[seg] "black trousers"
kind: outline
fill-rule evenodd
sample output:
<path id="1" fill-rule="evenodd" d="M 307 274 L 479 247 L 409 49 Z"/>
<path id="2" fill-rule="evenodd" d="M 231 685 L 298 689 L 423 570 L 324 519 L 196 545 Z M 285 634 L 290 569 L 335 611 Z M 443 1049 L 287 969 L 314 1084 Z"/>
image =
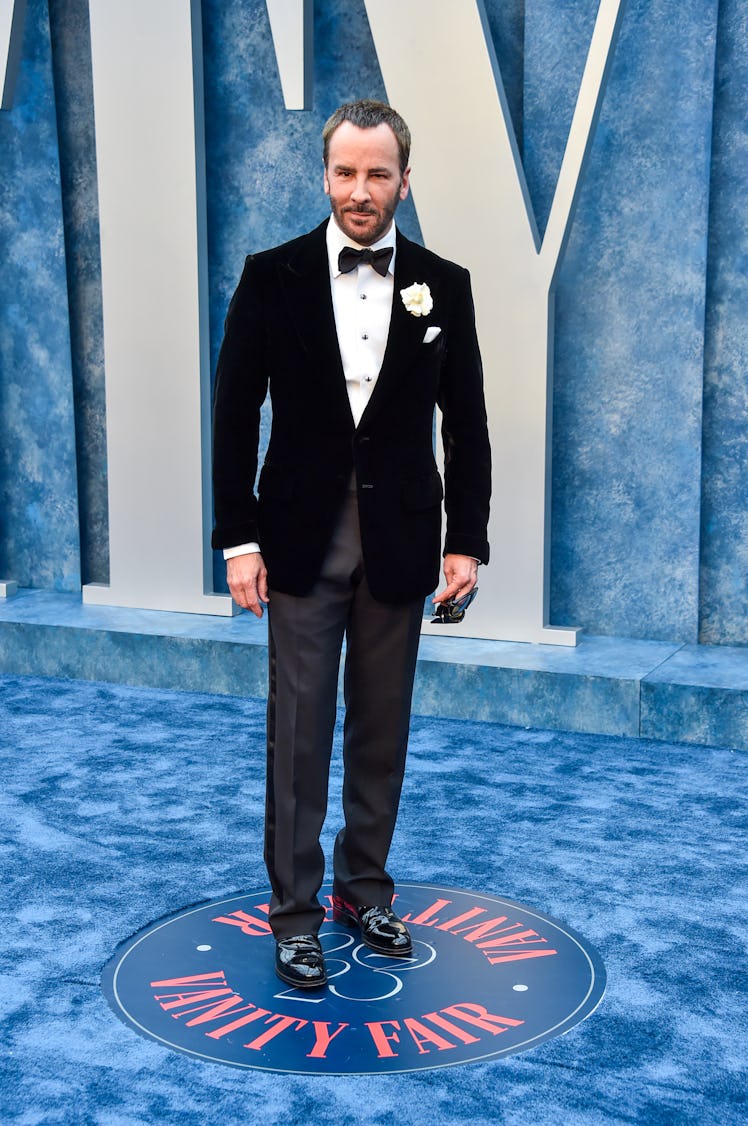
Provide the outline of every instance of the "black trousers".
<path id="1" fill-rule="evenodd" d="M 362 560 L 356 494 L 349 494 L 319 579 L 309 596 L 299 597 L 269 591 L 269 672 L 265 857 L 272 889 L 270 921 L 276 939 L 317 932 L 325 913 L 316 896 L 324 878 L 325 860 L 319 839 L 327 808 L 329 771 L 336 706 L 339 664 L 344 637 L 346 642 L 344 689 L 345 698 L 343 812 L 345 822 L 336 839 L 333 859 L 334 893 L 353 906 L 390 904 L 394 885 L 385 868 L 396 820 L 405 766 L 412 692 L 424 600 L 397 607 L 376 602 L 369 592 Z"/>

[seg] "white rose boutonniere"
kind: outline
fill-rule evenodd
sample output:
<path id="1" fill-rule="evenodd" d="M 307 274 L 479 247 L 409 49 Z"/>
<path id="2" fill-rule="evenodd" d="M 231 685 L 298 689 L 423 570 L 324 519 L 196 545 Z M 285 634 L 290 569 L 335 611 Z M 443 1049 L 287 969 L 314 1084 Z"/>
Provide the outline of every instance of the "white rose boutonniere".
<path id="1" fill-rule="evenodd" d="M 400 291 L 403 302 L 407 311 L 411 314 L 418 317 L 423 316 L 427 316 L 431 311 L 433 307 L 433 300 L 428 285 L 424 283 L 413 283 L 412 285 Z"/>

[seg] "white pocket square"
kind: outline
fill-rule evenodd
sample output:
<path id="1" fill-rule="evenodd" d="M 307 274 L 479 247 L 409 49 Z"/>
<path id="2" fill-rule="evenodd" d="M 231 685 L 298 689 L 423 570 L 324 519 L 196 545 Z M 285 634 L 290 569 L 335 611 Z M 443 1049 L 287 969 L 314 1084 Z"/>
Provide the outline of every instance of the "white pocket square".
<path id="1" fill-rule="evenodd" d="M 423 342 L 424 344 L 428 344 L 434 341 L 438 337 L 441 332 L 441 328 L 437 326 L 431 326 L 426 330 Z"/>

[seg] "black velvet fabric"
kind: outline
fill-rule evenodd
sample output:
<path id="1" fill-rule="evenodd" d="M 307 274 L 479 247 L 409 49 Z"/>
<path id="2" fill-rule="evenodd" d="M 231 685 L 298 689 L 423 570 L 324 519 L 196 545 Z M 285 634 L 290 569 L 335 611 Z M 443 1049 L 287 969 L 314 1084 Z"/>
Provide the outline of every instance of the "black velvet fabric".
<path id="1" fill-rule="evenodd" d="M 309 234 L 277 248 L 249 257 L 228 313 L 217 373 L 214 406 L 214 486 L 216 522 L 212 540 L 215 549 L 258 540 L 268 569 L 271 588 L 294 595 L 305 595 L 315 583 L 353 471 L 356 475 L 364 561 L 371 592 L 378 601 L 398 603 L 424 597 L 436 587 L 442 543 L 441 502 L 444 491 L 447 522 L 444 550 L 488 560 L 487 525 L 490 488 L 490 456 L 479 353 L 468 272 L 398 235 L 390 335 L 377 384 L 357 429 L 353 423 L 336 334 L 323 224 Z M 269 388 L 273 417 L 268 453 L 255 490 L 260 409 Z M 399 292 L 415 282 L 428 284 L 434 302 L 429 316 L 408 313 Z M 444 489 L 435 463 L 432 442 L 434 404 L 442 408 L 445 457 Z M 442 328 L 436 339 L 426 345 L 423 338 L 430 325 Z"/>

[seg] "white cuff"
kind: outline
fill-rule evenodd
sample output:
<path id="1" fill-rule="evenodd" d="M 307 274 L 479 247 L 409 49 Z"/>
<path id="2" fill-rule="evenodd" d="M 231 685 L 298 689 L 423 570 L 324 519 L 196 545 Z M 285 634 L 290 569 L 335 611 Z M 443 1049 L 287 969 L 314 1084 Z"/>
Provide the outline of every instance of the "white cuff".
<path id="1" fill-rule="evenodd" d="M 246 554 L 256 553 L 260 553 L 260 547 L 258 543 L 254 542 L 248 543 L 225 549 L 223 549 L 223 556 L 225 561 L 238 556 Z"/>

